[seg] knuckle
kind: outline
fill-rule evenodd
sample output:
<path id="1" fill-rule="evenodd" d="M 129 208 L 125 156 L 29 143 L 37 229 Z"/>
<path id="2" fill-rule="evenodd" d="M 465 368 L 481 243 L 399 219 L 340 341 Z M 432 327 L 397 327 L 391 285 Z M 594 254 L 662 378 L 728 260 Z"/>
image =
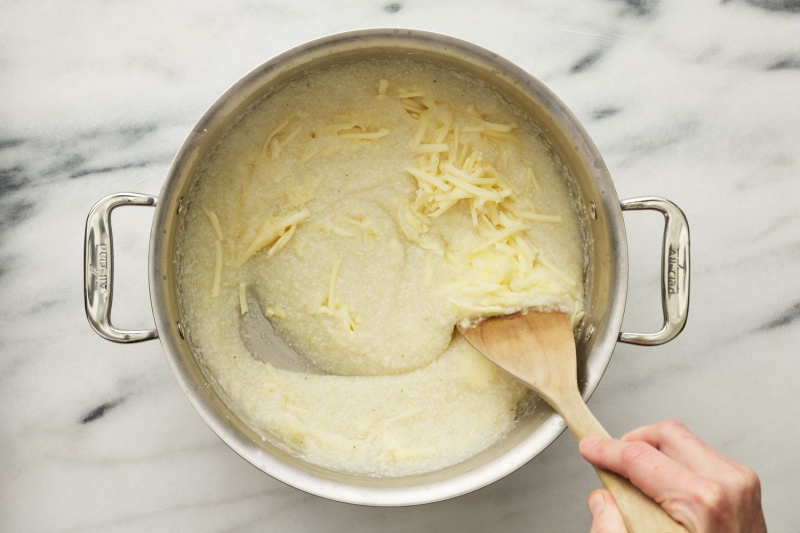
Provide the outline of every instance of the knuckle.
<path id="1" fill-rule="evenodd" d="M 658 423 L 657 426 L 660 434 L 667 434 L 684 433 L 689 431 L 687 427 L 681 421 L 674 419 L 667 419 Z"/>
<path id="2" fill-rule="evenodd" d="M 714 520 L 722 519 L 729 515 L 729 503 L 724 489 L 720 484 L 709 482 L 702 487 L 695 495 L 695 504 L 703 510 L 705 515 Z"/>
<path id="3" fill-rule="evenodd" d="M 603 457 L 607 457 L 611 450 L 611 443 L 606 439 L 601 439 L 595 446 L 593 449 L 596 456 Z"/>
<path id="4" fill-rule="evenodd" d="M 647 459 L 653 450 L 652 446 L 643 442 L 634 442 L 627 445 L 623 450 L 621 456 L 622 462 L 628 464 L 638 464 Z"/>
<path id="5" fill-rule="evenodd" d="M 751 469 L 745 466 L 741 466 L 739 470 L 740 474 L 734 489 L 740 497 L 752 496 L 750 495 L 760 494 L 760 480 L 757 474 Z"/>

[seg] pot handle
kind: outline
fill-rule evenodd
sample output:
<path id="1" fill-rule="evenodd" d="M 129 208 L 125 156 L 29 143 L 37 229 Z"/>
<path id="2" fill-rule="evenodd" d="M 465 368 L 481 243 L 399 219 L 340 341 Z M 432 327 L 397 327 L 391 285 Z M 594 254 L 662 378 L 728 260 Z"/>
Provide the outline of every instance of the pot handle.
<path id="1" fill-rule="evenodd" d="M 111 211 L 116 207 L 126 205 L 155 206 L 157 201 L 156 197 L 135 193 L 119 193 L 102 198 L 91 210 L 87 218 L 84 248 L 84 284 L 85 308 L 88 321 L 96 333 L 107 340 L 122 343 L 131 343 L 158 338 L 158 330 L 121 330 L 114 327 L 110 319 L 113 291 L 113 255 L 112 232 L 110 217 Z"/>
<path id="2" fill-rule="evenodd" d="M 675 338 L 683 330 L 688 316 L 690 280 L 690 240 L 688 223 L 684 214 L 678 206 L 666 199 L 655 197 L 641 197 L 621 201 L 622 211 L 635 210 L 653 210 L 661 212 L 665 219 L 665 227 L 662 256 L 662 285 L 661 289 L 664 324 L 661 330 L 655 333 L 632 333 L 620 332 L 619 341 L 632 344 L 653 346 L 664 344 Z"/>

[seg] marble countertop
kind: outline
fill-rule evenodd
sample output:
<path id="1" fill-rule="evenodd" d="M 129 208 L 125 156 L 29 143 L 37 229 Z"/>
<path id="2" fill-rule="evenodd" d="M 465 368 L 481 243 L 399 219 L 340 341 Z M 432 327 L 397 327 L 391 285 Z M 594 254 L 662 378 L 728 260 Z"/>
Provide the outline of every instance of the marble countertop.
<path id="1" fill-rule="evenodd" d="M 78 2 L 0 2 L 0 490 L 0 530 L 12 532 L 245 531 L 509 531 L 578 532 L 590 529 L 585 497 L 599 484 L 567 433 L 522 469 L 486 488 L 450 501 L 410 508 L 364 508 L 327 501 L 292 489 L 256 470 L 223 444 L 193 410 L 171 373 L 158 342 L 119 346 L 98 338 L 85 321 L 82 299 L 82 240 L 86 214 L 97 199 L 119 190 L 158 194 L 170 162 L 192 125 L 224 90 L 246 72 L 281 51 L 326 34 L 365 27 L 390 26 L 426 29 L 473 41 L 513 61 L 546 83 L 583 122 L 607 162 L 621 198 L 658 194 L 682 206 L 691 224 L 693 259 L 691 309 L 687 328 L 676 340 L 658 349 L 619 345 L 590 406 L 613 435 L 668 417 L 678 418 L 723 453 L 754 468 L 762 478 L 765 509 L 770 532 L 800 532 L 799 388 L 800 290 L 800 4 L 795 0 L 701 0 L 457 1 L 381 0 L 107 2 L 87 0 Z M 152 210 L 128 208 L 114 215 L 117 268 L 115 323 L 129 327 L 151 327 L 145 262 Z M 653 213 L 625 214 L 631 251 L 631 282 L 624 330 L 654 330 L 660 325 L 659 260 L 662 220 Z"/>

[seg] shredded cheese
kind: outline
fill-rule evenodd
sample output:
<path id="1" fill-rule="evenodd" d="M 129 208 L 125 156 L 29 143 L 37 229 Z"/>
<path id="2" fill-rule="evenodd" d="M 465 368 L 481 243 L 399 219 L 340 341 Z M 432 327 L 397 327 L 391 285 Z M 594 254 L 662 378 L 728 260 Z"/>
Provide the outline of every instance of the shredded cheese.
<path id="1" fill-rule="evenodd" d="M 506 240 L 510 237 L 516 233 L 524 230 L 527 227 L 523 225 L 518 225 L 507 228 L 499 232 L 494 236 L 481 245 L 473 249 L 472 252 L 473 254 L 486 249 L 492 245 L 499 242 Z"/>
<path id="2" fill-rule="evenodd" d="M 339 133 L 338 136 L 343 139 L 369 139 L 367 140 L 377 139 L 389 135 L 389 130 L 385 128 L 381 128 L 380 130 L 373 132 L 344 133 Z"/>
<path id="3" fill-rule="evenodd" d="M 338 280 L 338 276 L 342 261 L 341 257 L 334 260 L 329 281 L 328 293 L 325 301 L 323 301 L 323 306 L 326 306 L 332 310 L 336 307 L 336 302 L 335 298 L 336 286 Z"/>
<path id="4" fill-rule="evenodd" d="M 405 170 L 419 180 L 427 183 L 434 186 L 446 191 L 448 191 L 452 188 L 444 181 L 440 178 L 422 170 L 417 168 L 411 167 L 406 167 Z"/>
<path id="5" fill-rule="evenodd" d="M 294 232 L 294 226 L 299 223 L 307 219 L 310 215 L 309 211 L 305 209 L 294 214 L 281 218 L 270 218 L 265 221 L 248 247 L 239 257 L 236 263 L 237 268 L 242 266 L 249 259 L 259 251 L 265 247 L 273 243 L 288 232 L 289 236 L 283 242 L 279 247 L 272 246 L 270 256 L 280 250 L 288 241 Z"/>
<path id="6" fill-rule="evenodd" d="M 340 236 L 349 237 L 353 237 L 356 235 L 350 231 L 347 230 L 331 224 L 330 229 L 330 233 Z"/>
<path id="7" fill-rule="evenodd" d="M 487 129 L 482 132 L 482 135 L 495 139 L 505 140 L 510 141 L 516 143 L 520 142 L 518 137 L 512 132 L 499 132 Z"/>
<path id="8" fill-rule="evenodd" d="M 300 407 L 292 403 L 286 403 L 285 407 L 288 412 L 299 418 L 303 418 L 307 417 L 311 414 L 310 410 Z"/>
<path id="9" fill-rule="evenodd" d="M 445 143 L 441 143 L 437 144 L 422 144 L 414 146 L 413 150 L 418 153 L 430 153 L 449 152 L 450 148 L 449 144 Z"/>
<path id="10" fill-rule="evenodd" d="M 419 145 L 425 137 L 428 128 L 430 123 L 431 118 L 429 113 L 423 112 L 420 116 L 420 122 L 417 130 L 411 142 L 412 146 L 415 145 Z"/>
<path id="11" fill-rule="evenodd" d="M 281 147 L 283 148 L 289 144 L 293 139 L 295 139 L 301 130 L 301 126 L 296 126 L 281 142 Z"/>
<path id="12" fill-rule="evenodd" d="M 518 233 L 513 235 L 514 241 L 520 250 L 521 254 L 525 257 L 526 261 L 525 266 L 532 264 L 538 254 L 538 250 L 530 243 L 524 235 Z"/>
<path id="13" fill-rule="evenodd" d="M 313 147 L 307 152 L 302 156 L 298 159 L 302 163 L 306 163 L 312 159 L 316 154 L 320 152 L 321 148 L 317 146 Z"/>
<path id="14" fill-rule="evenodd" d="M 316 189 L 319 184 L 319 180 L 312 182 L 314 183 L 287 187 L 286 196 L 289 204 L 295 207 L 301 206 L 313 200 L 316 196 Z"/>
<path id="15" fill-rule="evenodd" d="M 502 197 L 495 191 L 481 187 L 473 185 L 451 174 L 443 174 L 444 179 L 460 189 L 472 194 L 472 196 L 482 198 L 496 202 L 502 201 Z"/>
<path id="16" fill-rule="evenodd" d="M 215 236 L 218 241 L 224 241 L 224 235 L 218 218 L 215 212 L 204 208 L 205 213 L 214 232 Z"/>
<path id="17" fill-rule="evenodd" d="M 275 183 L 280 183 L 291 171 L 297 161 L 296 159 L 285 159 L 278 167 L 272 175 L 272 178 Z"/>
<path id="18" fill-rule="evenodd" d="M 340 220 L 345 223 L 356 227 L 361 231 L 365 238 L 369 239 L 377 236 L 377 232 L 363 220 L 359 221 L 349 217 L 341 216 Z"/>
<path id="19" fill-rule="evenodd" d="M 513 123 L 507 124 L 502 124 L 489 122 L 484 120 L 482 123 L 485 129 L 484 131 L 490 131 L 502 133 L 506 132 L 510 132 L 517 128 L 517 124 Z"/>
<path id="20" fill-rule="evenodd" d="M 272 256 L 283 248 L 286 244 L 290 240 L 294 233 L 296 228 L 296 224 L 292 224 L 289 228 L 274 244 L 268 251 L 268 257 Z"/>
<path id="21" fill-rule="evenodd" d="M 423 105 L 411 99 L 400 99 L 401 104 L 407 111 L 415 113 L 420 113 L 425 112 L 427 108 Z"/>
<path id="22" fill-rule="evenodd" d="M 354 129 L 364 130 L 363 126 L 358 125 L 356 122 L 347 121 L 351 117 L 334 117 L 334 121 L 337 118 L 345 120 L 340 123 L 337 123 L 328 125 L 321 128 L 320 129 L 321 132 L 335 134 L 341 131 L 351 130 Z"/>
<path id="23" fill-rule="evenodd" d="M 570 278 L 560 270 L 554 265 L 548 261 L 544 259 L 540 254 L 536 260 L 546 267 L 571 287 L 573 287 L 576 285 L 576 281 Z"/>
<path id="24" fill-rule="evenodd" d="M 271 308 L 267 308 L 265 312 L 265 316 L 268 318 L 274 317 L 273 316 L 286 319 L 286 314 L 283 310 Z"/>
<path id="25" fill-rule="evenodd" d="M 472 116 L 477 118 L 482 119 L 482 117 L 480 113 L 479 113 L 473 103 L 467 107 L 466 112 L 468 114 Z"/>
<path id="26" fill-rule="evenodd" d="M 223 263 L 223 251 L 221 242 L 217 240 L 215 243 L 215 266 L 211 292 L 213 298 L 220 295 L 221 278 Z"/>
<path id="27" fill-rule="evenodd" d="M 526 179 L 533 185 L 537 192 L 541 192 L 541 188 L 537 178 L 534 171 L 532 167 L 527 166 L 525 169 Z"/>
<path id="28" fill-rule="evenodd" d="M 268 136 L 265 141 L 262 148 L 261 153 L 262 157 L 266 153 L 274 137 L 280 133 L 289 123 L 289 119 L 288 118 L 283 121 L 275 128 L 272 131 Z"/>
<path id="29" fill-rule="evenodd" d="M 418 155 L 418 165 L 405 167 L 405 171 L 415 178 L 418 186 L 414 200 L 398 206 L 396 218 L 399 227 L 408 240 L 454 264 L 470 264 L 494 282 L 477 287 L 461 287 L 457 293 L 464 296 L 450 301 L 469 316 L 499 314 L 506 308 L 517 308 L 523 304 L 521 292 L 536 286 L 545 292 L 549 290 L 540 274 L 533 270 L 537 260 L 560 279 L 572 286 L 575 282 L 539 256 L 539 251 L 526 234 L 532 223 L 561 223 L 561 215 L 536 213 L 529 202 L 521 201 L 527 191 L 520 191 L 510 177 L 501 173 L 485 161 L 482 153 L 463 142 L 463 133 L 479 133 L 496 144 L 502 168 L 508 168 L 509 150 L 505 149 L 505 142 L 518 142 L 516 123 L 502 123 L 485 120 L 473 105 L 467 108 L 467 114 L 480 123 L 475 125 L 454 125 L 453 115 L 421 109 L 420 93 L 401 91 L 398 97 L 407 110 L 419 112 L 419 125 L 409 143 L 411 150 Z M 471 249 L 456 253 L 447 249 L 428 234 L 433 222 L 462 201 L 468 206 L 473 227 L 482 238 L 482 242 Z M 523 179 L 527 186 L 536 186 L 532 168 L 526 167 Z"/>
<path id="30" fill-rule="evenodd" d="M 412 448 L 397 450 L 392 450 L 392 454 L 395 460 L 401 461 L 410 460 L 428 457 L 438 453 L 435 447 L 421 447 L 419 448 Z"/>
<path id="31" fill-rule="evenodd" d="M 238 289 L 238 293 L 241 315 L 246 314 L 249 310 L 249 309 L 246 297 L 246 283 L 240 282 Z"/>
<path id="32" fill-rule="evenodd" d="M 340 323 L 344 326 L 347 331 L 351 332 L 355 331 L 356 325 L 362 321 L 358 316 L 353 316 L 345 305 L 341 304 L 337 299 L 336 294 L 336 288 L 340 269 L 342 262 L 341 258 L 337 258 L 334 262 L 331 271 L 328 288 L 328 292 L 326 297 L 316 312 L 338 318 Z"/>
<path id="33" fill-rule="evenodd" d="M 417 101 L 429 109 L 432 109 L 436 107 L 436 106 L 435 102 L 427 98 L 423 97 L 418 97 L 420 98 L 415 98 L 415 101 Z"/>

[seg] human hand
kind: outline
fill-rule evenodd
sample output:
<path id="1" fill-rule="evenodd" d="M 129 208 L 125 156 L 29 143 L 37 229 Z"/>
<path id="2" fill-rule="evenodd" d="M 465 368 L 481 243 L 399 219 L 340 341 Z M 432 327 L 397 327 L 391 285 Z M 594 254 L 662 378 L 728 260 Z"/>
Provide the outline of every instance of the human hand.
<path id="1" fill-rule="evenodd" d="M 668 514 L 692 533 L 767 533 L 761 505 L 760 481 L 753 471 L 724 456 L 699 439 L 680 422 L 668 420 L 632 431 L 618 440 L 608 438 L 588 437 L 580 442 L 580 451 L 584 458 L 596 467 L 615 472 L 627 478 L 644 493 L 661 505 Z M 611 494 L 604 490 L 596 490 L 590 494 L 588 502 L 593 518 L 591 533 L 626 533 L 624 522 Z"/>

